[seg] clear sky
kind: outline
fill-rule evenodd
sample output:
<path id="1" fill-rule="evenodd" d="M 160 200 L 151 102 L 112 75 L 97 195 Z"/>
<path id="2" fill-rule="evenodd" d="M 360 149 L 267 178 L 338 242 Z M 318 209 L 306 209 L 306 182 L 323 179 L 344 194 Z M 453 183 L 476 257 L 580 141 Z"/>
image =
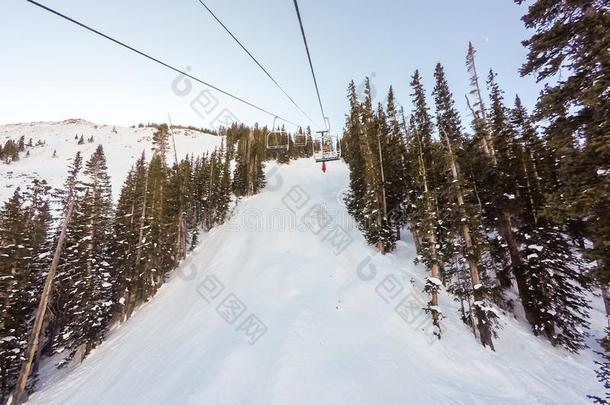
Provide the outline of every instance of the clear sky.
<path id="1" fill-rule="evenodd" d="M 464 113 L 468 79 L 464 63 L 467 44 L 470 39 L 478 49 L 478 66 L 482 77 L 493 66 L 510 103 L 518 92 L 529 107 L 533 106 L 540 88 L 531 78 L 520 78 L 517 71 L 526 56 L 520 41 L 529 36 L 519 18 L 526 10 L 507 0 L 302 0 L 300 6 L 324 105 L 336 131 L 342 127 L 347 109 L 346 88 L 351 78 L 360 84 L 364 76 L 370 75 L 379 100 L 383 100 L 389 84 L 393 85 L 400 103 L 410 110 L 409 81 L 414 69 L 420 69 L 430 94 L 434 66 L 438 61 L 444 64 L 459 107 Z M 174 123 L 208 127 L 220 113 L 228 110 L 242 122 L 270 124 L 273 119 L 215 92 L 211 103 L 201 91 L 206 87 L 194 83 L 189 94 L 179 96 L 171 89 L 176 74 L 21 0 L 1 0 L 0 49 L 0 124 L 20 122 L 82 118 L 100 123 L 130 125 L 142 122 L 163 122 L 170 113 Z M 192 74 L 291 120 L 307 125 L 308 121 L 238 47 L 196 0 L 105 0 L 38 0 L 179 68 L 190 68 Z M 318 124 L 321 118 L 292 0 L 206 0 L 205 1 Z"/>

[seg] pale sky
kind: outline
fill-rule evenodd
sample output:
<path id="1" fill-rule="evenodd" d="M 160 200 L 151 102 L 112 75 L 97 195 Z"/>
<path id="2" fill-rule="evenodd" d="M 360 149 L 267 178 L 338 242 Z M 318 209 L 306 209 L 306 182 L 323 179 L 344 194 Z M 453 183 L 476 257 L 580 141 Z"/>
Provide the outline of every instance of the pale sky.
<path id="1" fill-rule="evenodd" d="M 346 87 L 351 78 L 360 84 L 364 76 L 370 75 L 379 100 L 383 100 L 390 84 L 394 86 L 399 102 L 410 110 L 410 76 L 416 68 L 422 72 L 429 94 L 432 90 L 434 65 L 439 61 L 444 64 L 460 109 L 464 110 L 468 79 L 464 63 L 468 40 L 472 40 L 478 50 L 478 67 L 482 76 L 493 66 L 510 103 L 518 92 L 529 107 L 533 106 L 540 88 L 532 78 L 520 78 L 517 71 L 527 54 L 520 42 L 529 36 L 519 18 L 526 10 L 509 0 L 300 0 L 300 6 L 325 108 L 335 131 L 342 129 L 347 110 Z M 227 110 L 246 123 L 270 124 L 273 118 L 213 92 L 216 101 L 203 108 L 205 86 L 194 83 L 190 94 L 179 96 L 171 90 L 176 74 L 65 21 L 22 0 L 1 0 L 0 49 L 0 124 L 81 118 L 105 124 L 132 125 L 141 122 L 165 122 L 170 114 L 173 123 L 208 127 L 220 113 Z M 182 69 L 190 67 L 192 74 L 290 120 L 307 125 L 308 121 L 241 50 L 196 0 L 161 1 L 157 0 L 104 1 L 82 0 L 39 0 L 44 4 Z M 208 5 L 261 62 L 296 101 L 318 123 L 322 122 L 292 0 L 206 0 Z M 199 100 L 198 112 L 191 107 L 192 100 Z"/>

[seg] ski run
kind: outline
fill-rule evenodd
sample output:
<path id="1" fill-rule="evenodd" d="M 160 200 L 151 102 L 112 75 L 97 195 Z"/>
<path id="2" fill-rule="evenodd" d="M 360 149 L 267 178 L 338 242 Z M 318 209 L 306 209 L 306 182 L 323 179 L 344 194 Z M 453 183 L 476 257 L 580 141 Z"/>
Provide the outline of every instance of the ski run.
<path id="1" fill-rule="evenodd" d="M 500 314 L 501 332 L 494 353 L 480 345 L 458 315 L 458 304 L 443 292 L 438 306 L 443 315 L 441 340 L 436 339 L 428 316 L 422 311 L 428 299 L 423 291 L 427 275 L 424 265 L 414 265 L 415 248 L 408 236 L 399 241 L 395 252 L 382 257 L 365 240 L 344 207 L 343 199 L 348 185 L 348 167 L 342 162 L 329 163 L 325 175 L 310 159 L 301 159 L 286 165 L 267 164 L 267 186 L 260 194 L 243 199 L 233 211 L 228 222 L 204 235 L 196 248 L 150 302 L 140 307 L 126 323 L 111 331 L 109 337 L 80 364 L 57 370 L 51 360 L 40 369 L 39 390 L 31 396 L 28 405 L 143 404 L 270 404 L 568 404 L 589 404 L 585 395 L 601 391 L 595 380 L 594 354 L 588 350 L 578 355 L 551 346 L 547 341 L 533 336 L 528 326 L 507 314 Z M 605 318 L 601 302 L 595 299 L 592 314 L 593 330 L 601 330 Z M 318 229 L 315 214 L 329 218 L 327 228 Z M 336 229 L 345 231 L 338 240 Z"/>

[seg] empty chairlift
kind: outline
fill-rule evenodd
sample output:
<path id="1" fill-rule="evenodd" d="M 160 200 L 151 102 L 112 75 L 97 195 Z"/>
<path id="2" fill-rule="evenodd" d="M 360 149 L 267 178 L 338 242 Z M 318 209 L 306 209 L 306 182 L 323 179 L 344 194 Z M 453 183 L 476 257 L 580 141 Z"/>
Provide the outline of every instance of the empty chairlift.
<path id="1" fill-rule="evenodd" d="M 273 124 L 271 130 L 267 133 L 266 140 L 266 145 L 267 149 L 272 150 L 283 150 L 288 151 L 290 147 L 290 136 L 288 132 L 284 129 L 276 126 L 277 117 L 274 117 Z"/>

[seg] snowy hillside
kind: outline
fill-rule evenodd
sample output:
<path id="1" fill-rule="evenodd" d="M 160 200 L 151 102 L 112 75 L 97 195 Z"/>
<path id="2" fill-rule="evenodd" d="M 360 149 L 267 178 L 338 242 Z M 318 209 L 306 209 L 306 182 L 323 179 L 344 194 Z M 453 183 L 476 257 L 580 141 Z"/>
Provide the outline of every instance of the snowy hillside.
<path id="1" fill-rule="evenodd" d="M 30 156 L 22 155 L 19 161 L 8 164 L 0 163 L 0 201 L 6 201 L 16 187 L 28 184 L 32 178 L 44 179 L 53 187 L 62 186 L 67 172 L 67 166 L 78 150 L 82 152 L 85 161 L 100 143 L 104 148 L 112 181 L 113 193 L 116 198 L 119 194 L 121 185 L 130 168 L 143 151 L 150 157 L 154 128 L 133 128 L 115 127 L 111 125 L 99 125 L 83 120 L 67 120 L 60 122 L 35 122 L 0 126 L 0 143 L 4 144 L 9 139 L 15 140 L 24 135 L 26 144 L 31 137 L 34 146 L 39 141 L 45 142 L 45 146 L 35 146 L 30 148 Z M 195 131 L 178 129 L 174 131 L 178 159 L 191 154 L 199 155 L 220 145 L 222 138 Z M 86 143 L 79 145 L 75 136 L 83 136 Z M 86 141 L 92 136 L 92 144 Z M 55 150 L 57 157 L 52 157 Z"/>
<path id="2" fill-rule="evenodd" d="M 206 235 L 194 253 L 157 295 L 70 373 L 42 375 L 40 390 L 27 402 L 32 405 L 165 404 L 275 404 L 279 405 L 344 404 L 588 404 L 587 395 L 601 391 L 595 380 L 592 351 L 586 351 L 577 357 L 534 337 L 527 326 L 503 315 L 495 353 L 482 347 L 457 315 L 458 306 L 443 291 L 440 306 L 445 316 L 442 341 L 436 340 L 422 309 L 427 298 L 421 293 L 426 275 L 424 267 L 412 265 L 416 250 L 408 239 L 400 242 L 396 253 L 383 257 L 374 253 L 354 226 L 341 202 L 348 180 L 348 168 L 340 163 L 329 164 L 325 175 L 310 160 L 299 160 L 286 167 L 268 167 L 268 186 L 263 193 L 244 200 L 229 222 Z M 120 136 L 113 136 L 107 126 L 95 131 L 96 142 L 103 139 L 113 172 L 128 169 L 133 159 L 149 145 L 150 130 L 119 129 Z M 36 124 L 33 128 L 40 137 L 43 127 L 49 131 L 49 145 L 39 155 L 49 156 L 54 148 L 66 160 L 78 149 L 73 143 L 74 133 L 83 132 L 89 125 Z M 210 146 L 216 138 L 177 137 L 178 147 L 182 154 Z M 27 172 L 35 166 L 35 155 L 3 171 Z M 592 317 L 593 329 L 599 331 L 605 318 L 596 301 Z M 54 179 L 64 174 L 62 168 L 48 174 Z M 35 170 L 43 176 L 47 169 L 40 165 Z M 121 143 L 128 137 L 133 137 L 133 143 Z M 27 125 L 18 129 L 27 135 Z M 11 129 L 3 127 L 2 137 Z"/>

